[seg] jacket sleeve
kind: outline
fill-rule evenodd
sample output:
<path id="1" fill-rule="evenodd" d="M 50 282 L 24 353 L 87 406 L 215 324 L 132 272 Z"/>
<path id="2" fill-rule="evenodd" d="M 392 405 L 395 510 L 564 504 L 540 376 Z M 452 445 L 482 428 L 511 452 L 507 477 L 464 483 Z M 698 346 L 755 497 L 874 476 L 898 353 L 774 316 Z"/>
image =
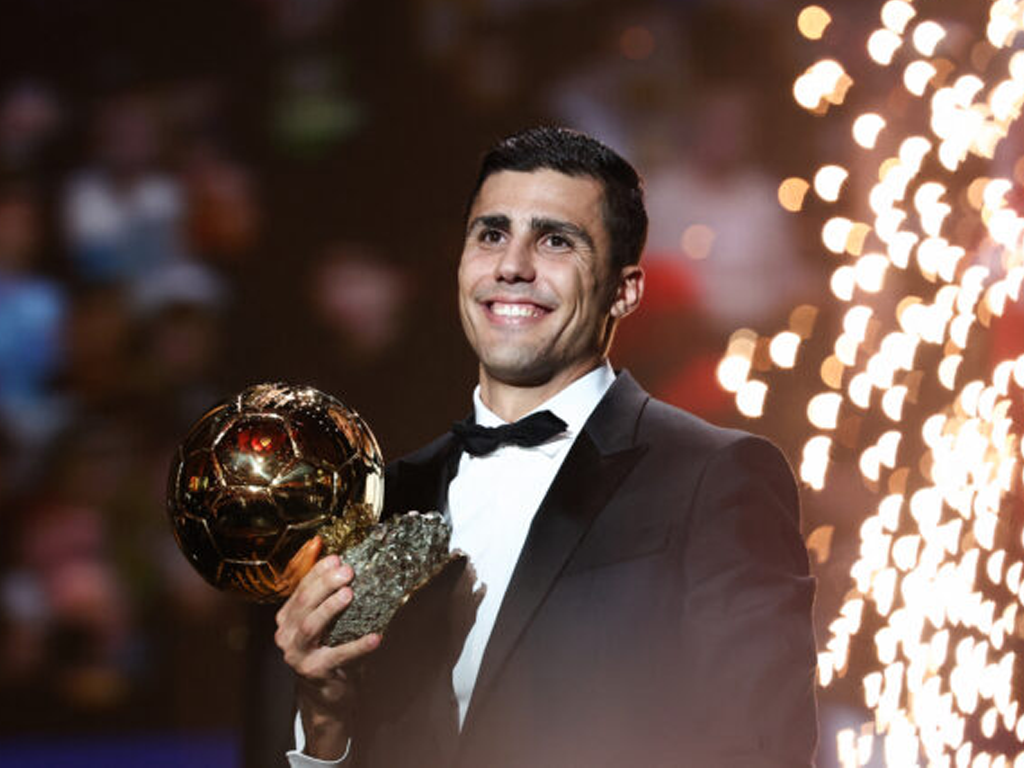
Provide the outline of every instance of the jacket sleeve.
<path id="1" fill-rule="evenodd" d="M 682 713 L 690 743 L 679 746 L 691 765 L 794 768 L 812 765 L 817 736 L 815 694 L 816 655 L 812 625 L 813 581 L 799 527 L 798 496 L 791 470 L 779 451 L 766 440 L 747 436 L 730 443 L 709 456 L 696 488 L 686 528 L 678 538 L 676 554 L 683 581 L 678 610 L 682 658 L 687 659 L 688 712 Z"/>

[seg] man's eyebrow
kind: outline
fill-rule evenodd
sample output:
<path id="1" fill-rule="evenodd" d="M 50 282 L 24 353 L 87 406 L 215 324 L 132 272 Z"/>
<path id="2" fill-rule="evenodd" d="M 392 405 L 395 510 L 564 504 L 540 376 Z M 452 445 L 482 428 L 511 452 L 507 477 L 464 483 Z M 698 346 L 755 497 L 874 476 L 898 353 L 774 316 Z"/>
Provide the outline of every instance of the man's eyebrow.
<path id="1" fill-rule="evenodd" d="M 585 243 L 589 249 L 594 250 L 595 247 L 593 239 L 587 230 L 577 225 L 567 221 L 557 219 L 536 217 L 531 220 L 531 229 L 536 232 L 562 234 L 579 240 Z"/>
<path id="2" fill-rule="evenodd" d="M 508 216 L 501 214 L 485 214 L 474 218 L 467 224 L 466 233 L 472 232 L 478 225 L 488 229 L 497 229 L 507 231 L 511 228 L 511 221 Z"/>

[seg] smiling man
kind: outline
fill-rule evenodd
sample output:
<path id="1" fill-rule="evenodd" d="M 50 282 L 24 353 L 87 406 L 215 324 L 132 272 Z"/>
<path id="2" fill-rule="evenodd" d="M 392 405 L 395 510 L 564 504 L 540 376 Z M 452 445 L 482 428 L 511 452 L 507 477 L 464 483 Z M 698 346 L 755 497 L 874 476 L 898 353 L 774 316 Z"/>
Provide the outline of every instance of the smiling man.
<path id="1" fill-rule="evenodd" d="M 610 236 L 603 222 L 603 187 L 597 179 L 586 176 L 570 176 L 555 170 L 541 169 L 530 171 L 503 170 L 485 178 L 472 205 L 466 240 L 459 268 L 460 312 L 464 331 L 480 362 L 481 399 L 504 420 L 512 422 L 600 365 L 608 349 L 615 320 L 628 314 L 639 304 L 643 287 L 643 273 L 635 263 L 618 266 L 612 262 Z"/>
<path id="2" fill-rule="evenodd" d="M 350 568 L 332 556 L 316 564 L 278 614 L 277 642 L 298 677 L 297 749 L 288 754 L 292 765 L 515 767 L 522 766 L 690 766 L 697 768 L 811 765 L 815 745 L 814 648 L 810 615 L 813 590 L 798 524 L 796 487 L 786 462 L 772 444 L 743 432 L 719 429 L 650 397 L 626 372 L 615 373 L 606 360 L 615 325 L 640 304 L 644 277 L 638 264 L 647 226 L 640 181 L 632 167 L 609 148 L 576 131 L 531 129 L 503 141 L 486 155 L 471 199 L 459 274 L 459 309 L 465 334 L 480 362 L 472 418 L 388 469 L 385 514 L 440 508 L 453 525 L 452 546 L 467 552 L 480 585 L 472 611 L 453 603 L 423 626 L 411 644 L 372 635 L 332 649 L 319 643 L 324 629 L 359 589 Z"/>

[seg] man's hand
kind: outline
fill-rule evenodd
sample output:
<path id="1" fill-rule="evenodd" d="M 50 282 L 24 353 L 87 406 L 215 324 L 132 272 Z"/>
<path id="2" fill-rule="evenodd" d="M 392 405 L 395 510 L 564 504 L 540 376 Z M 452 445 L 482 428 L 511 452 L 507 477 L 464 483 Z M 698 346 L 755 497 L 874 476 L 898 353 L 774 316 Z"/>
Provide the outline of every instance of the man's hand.
<path id="1" fill-rule="evenodd" d="M 349 605 L 353 597 L 351 583 L 355 573 L 334 554 L 317 562 L 301 579 L 292 595 L 277 613 L 275 641 L 282 651 L 285 661 L 298 675 L 297 698 L 306 739 L 305 754 L 322 759 L 336 759 L 344 754 L 349 736 L 348 715 L 353 705 L 353 688 L 350 664 L 379 646 L 381 638 L 376 634 L 370 634 L 354 641 L 333 647 L 323 645 L 321 639 L 330 622 Z M 303 548 L 303 559 L 314 560 L 322 545 L 317 536 Z"/>

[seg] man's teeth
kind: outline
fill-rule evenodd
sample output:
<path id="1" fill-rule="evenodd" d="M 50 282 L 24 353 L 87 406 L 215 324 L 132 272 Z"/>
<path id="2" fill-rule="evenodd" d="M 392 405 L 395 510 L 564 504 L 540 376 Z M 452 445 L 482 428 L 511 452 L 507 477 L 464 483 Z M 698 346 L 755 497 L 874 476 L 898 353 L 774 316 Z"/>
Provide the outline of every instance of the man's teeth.
<path id="1" fill-rule="evenodd" d="M 513 317 L 523 317 L 538 316 L 542 313 L 536 306 L 528 304 L 513 304 L 495 303 L 490 307 L 493 313 L 500 316 Z"/>

